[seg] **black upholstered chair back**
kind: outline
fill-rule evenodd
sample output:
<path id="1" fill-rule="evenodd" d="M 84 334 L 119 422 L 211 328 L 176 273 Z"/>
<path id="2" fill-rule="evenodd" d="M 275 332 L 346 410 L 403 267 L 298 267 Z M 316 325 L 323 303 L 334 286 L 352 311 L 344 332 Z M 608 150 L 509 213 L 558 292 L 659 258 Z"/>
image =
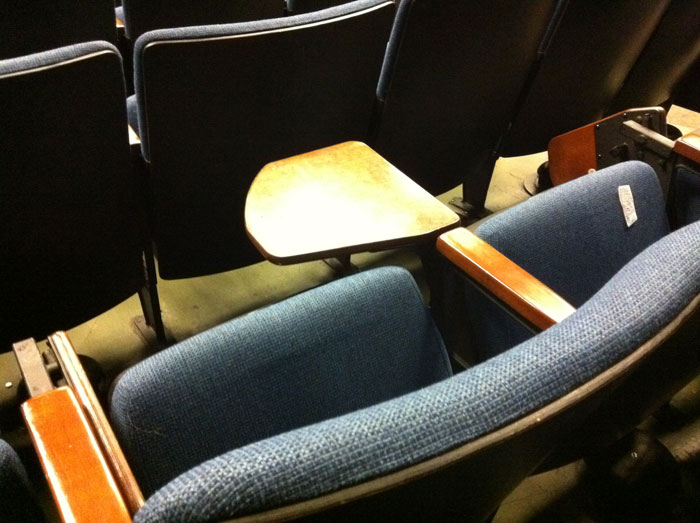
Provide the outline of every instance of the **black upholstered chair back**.
<path id="1" fill-rule="evenodd" d="M 466 172 L 490 151 L 507 125 L 518 96 L 555 6 L 556 1 L 526 2 L 512 0 L 497 2 L 480 2 L 460 0 L 404 0 L 400 6 L 383 70 L 378 94 L 384 105 L 375 147 L 379 152 L 430 192 L 439 193 L 458 185 L 464 178 L 469 185 L 469 199 L 478 205 L 483 202 L 491 175 L 470 178 Z"/>
<path id="2" fill-rule="evenodd" d="M 672 102 L 677 87 L 683 80 L 695 62 L 700 66 L 700 0 L 676 0 L 670 3 L 663 17 L 638 58 L 607 113 L 613 113 L 634 107 L 654 106 Z"/>
<path id="3" fill-rule="evenodd" d="M 11 60 L 0 61 L 0 158 L 3 166 L 0 181 L 0 264 L 3 272 L 0 281 L 0 350 L 11 350 L 11 342 L 32 336 L 41 337 L 56 329 L 72 327 L 110 308 L 137 291 L 144 279 L 142 257 L 145 219 L 138 179 L 131 167 L 127 132 L 124 86 L 120 55 L 112 45 L 105 42 L 90 42 Z"/>
<path id="4" fill-rule="evenodd" d="M 349 0 L 287 0 L 286 4 L 289 14 L 299 14 L 324 9 L 345 3 Z"/>
<path id="5" fill-rule="evenodd" d="M 516 118 L 503 152 L 504 156 L 516 156 L 545 150 L 549 140 L 553 137 L 601 118 L 621 88 L 626 78 L 666 11 L 670 0 L 570 0 L 556 33 L 521 109 Z"/>
<path id="6" fill-rule="evenodd" d="M 246 236 L 243 217 L 245 197 L 256 174 L 266 163 L 347 140 L 366 140 L 382 58 L 394 14 L 393 1 L 363 0 L 311 14 L 259 22 L 155 31 L 145 34 L 135 44 L 135 71 L 140 129 L 144 154 L 150 163 L 155 202 L 156 246 L 160 275 L 165 278 L 187 277 L 230 270 L 262 259 Z"/>
<path id="7" fill-rule="evenodd" d="M 284 0 L 124 0 L 123 5 L 126 37 L 134 41 L 142 34 L 155 29 L 239 22 L 279 17 L 284 15 Z"/>
<path id="8" fill-rule="evenodd" d="M 13 0 L 0 2 L 0 59 L 11 58 L 87 41 L 104 40 L 114 43 L 116 39 L 116 25 L 114 13 L 114 5 L 112 0 L 63 0 L 59 1 L 49 0 Z"/>

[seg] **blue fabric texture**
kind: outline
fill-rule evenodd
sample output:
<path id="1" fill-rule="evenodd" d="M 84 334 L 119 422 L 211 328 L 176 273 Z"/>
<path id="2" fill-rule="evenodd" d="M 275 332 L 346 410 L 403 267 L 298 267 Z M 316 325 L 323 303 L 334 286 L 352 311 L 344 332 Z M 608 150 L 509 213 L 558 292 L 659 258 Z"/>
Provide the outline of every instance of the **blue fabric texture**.
<path id="1" fill-rule="evenodd" d="M 29 523 L 45 521 L 36 499 L 30 489 L 28 477 L 19 457 L 12 447 L 5 440 L 0 440 L 0 520 L 6 523 Z"/>
<path id="2" fill-rule="evenodd" d="M 486 221 L 475 230 L 476 234 L 547 285 L 576 307 L 586 301 L 628 261 L 647 246 L 669 232 L 663 195 L 656 174 L 649 166 L 640 162 L 626 162 L 592 173 L 551 189 Z M 483 360 L 518 344 L 531 336 L 531 332 L 482 294 L 468 289 L 466 306 L 479 360 Z M 626 227 L 617 187 L 630 184 L 638 219 L 631 227 Z"/>
<path id="3" fill-rule="evenodd" d="M 355 13 L 384 4 L 387 0 L 357 0 L 351 2 L 326 9 L 287 17 L 229 24 L 221 24 L 161 29 L 150 31 L 141 35 L 134 44 L 134 83 L 138 104 L 139 135 L 141 139 L 142 152 L 146 160 L 150 159 L 147 130 L 145 124 L 145 110 L 143 87 L 143 54 L 147 46 L 155 42 L 174 40 L 193 40 L 224 37 L 290 28 L 299 28 L 305 25 L 330 20 Z"/>
<path id="4" fill-rule="evenodd" d="M 107 50 L 112 51 L 121 57 L 116 47 L 109 43 L 104 41 L 92 41 L 59 48 L 11 59 L 4 60 L 0 60 L 0 75 L 5 75 L 36 68 L 54 65 L 65 61 L 84 56 L 97 52 Z"/>
<path id="5" fill-rule="evenodd" d="M 231 449 L 293 429 L 381 402 L 448 377 L 451 373 L 446 351 L 411 274 L 401 268 L 382 268 L 345 278 L 237 319 L 185 341 L 133 367 L 119 378 L 112 395 L 112 423 L 142 488 L 148 493 L 195 465 Z"/>
<path id="6" fill-rule="evenodd" d="M 573 305 L 578 306 L 588 299 L 628 261 L 649 245 L 669 232 L 669 227 L 665 211 L 665 203 L 658 179 L 651 167 L 641 162 L 633 161 L 623 163 L 589 174 L 540 194 L 484 222 L 476 231 L 477 235 L 553 289 Z M 639 221 L 627 228 L 618 194 L 618 186 L 630 184 Z"/>
<path id="7" fill-rule="evenodd" d="M 678 225 L 686 225 L 700 219 L 700 173 L 693 170 L 687 166 L 680 165 L 675 169 L 673 206 L 676 220 Z"/>
<path id="8" fill-rule="evenodd" d="M 633 351 L 671 321 L 700 291 L 700 222 L 670 234 L 638 255 L 569 318 L 510 350 L 449 379 L 383 403 L 279 435 L 228 452 L 196 467 L 170 482 L 150 498 L 134 518 L 136 522 L 207 521 L 251 513 L 330 492 L 417 463 L 486 434 L 556 400 L 586 382 Z"/>

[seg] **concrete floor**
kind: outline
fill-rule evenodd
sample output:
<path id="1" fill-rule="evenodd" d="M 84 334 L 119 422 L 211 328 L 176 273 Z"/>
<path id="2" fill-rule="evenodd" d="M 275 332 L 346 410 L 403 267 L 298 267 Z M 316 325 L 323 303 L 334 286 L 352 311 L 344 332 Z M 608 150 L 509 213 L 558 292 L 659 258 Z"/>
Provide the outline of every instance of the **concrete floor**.
<path id="1" fill-rule="evenodd" d="M 181 340 L 227 320 L 333 279 L 335 273 L 321 261 L 283 267 L 264 262 L 248 267 L 212 276 L 182 280 L 160 280 L 158 284 L 164 320 L 170 336 L 175 340 Z M 578 462 L 561 468 L 531 477 L 518 487 L 502 505 L 494 520 L 498 523 L 518 522 L 573 521 L 577 522 L 612 521 L 595 515 L 585 481 L 585 464 Z M 77 351 L 98 361 L 109 378 L 158 349 L 151 331 L 144 326 L 138 297 L 132 297 L 93 320 L 68 331 Z M 700 480 L 700 377 L 679 395 L 674 404 L 686 417 L 683 425 L 661 435 L 674 456 L 687 466 L 691 488 Z M 500 159 L 497 165 L 485 205 L 492 213 L 507 208 L 527 198 L 522 182 L 533 179 L 537 167 L 546 159 L 546 152 L 525 157 Z M 403 265 L 412 271 L 427 295 L 428 291 L 422 279 L 420 259 L 410 251 L 390 251 L 382 253 L 370 253 L 353 256 L 352 261 L 361 269 L 382 265 Z M 13 403 L 17 395 L 18 372 L 11 353 L 0 354 L 0 407 Z M 700 126 L 700 115 L 676 109 L 669 118 L 687 131 Z M 456 189 L 439 197 L 444 202 L 461 193 Z M 20 429 L 13 437 L 17 443 L 26 442 Z M 672 519 L 668 521 L 693 521 L 693 519 Z"/>

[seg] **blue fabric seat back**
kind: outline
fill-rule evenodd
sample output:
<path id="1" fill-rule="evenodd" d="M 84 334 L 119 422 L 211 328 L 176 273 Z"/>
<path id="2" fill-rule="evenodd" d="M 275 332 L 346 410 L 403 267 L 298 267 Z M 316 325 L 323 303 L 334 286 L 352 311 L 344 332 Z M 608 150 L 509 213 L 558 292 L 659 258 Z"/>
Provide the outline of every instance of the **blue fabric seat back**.
<path id="1" fill-rule="evenodd" d="M 381 0 L 361 0 L 309 14 L 245 23 L 156 30 L 143 34 L 135 44 L 135 87 L 143 154 L 150 163 L 154 194 L 155 220 L 155 241 L 160 275 L 165 279 L 195 276 L 225 271 L 262 260 L 247 237 L 243 217 L 245 197 L 256 174 L 269 162 L 350 140 L 366 141 L 375 99 L 376 84 L 395 9 L 393 2 Z"/>
<path id="2" fill-rule="evenodd" d="M 196 0 L 171 0 L 155 2 L 150 0 L 125 0 L 122 4 L 126 36 L 134 41 L 143 33 L 156 29 L 203 25 L 208 24 L 223 24 L 258 20 L 279 17 L 284 15 L 284 0 Z"/>
<path id="3" fill-rule="evenodd" d="M 626 263 L 642 250 L 669 232 L 664 199 L 656 173 L 647 165 L 640 162 L 626 162 L 589 174 L 540 194 L 487 220 L 476 229 L 475 233 L 496 249 L 536 277 L 576 307 L 585 302 Z M 468 313 L 479 360 L 505 350 L 533 334 L 468 284 L 466 288 Z M 638 219 L 636 223 L 627 227 L 617 187 L 629 185 Z"/>
<path id="4" fill-rule="evenodd" d="M 184 473 L 150 497 L 135 518 L 136 522 L 165 522 L 186 516 L 189 521 L 212 521 L 248 514 L 328 493 L 418 463 L 487 434 L 526 415 L 573 391 L 633 352 L 676 318 L 700 294 L 700 223 L 695 223 L 663 238 L 639 254 L 569 318 L 508 351 L 448 379 L 397 398 L 335 418 L 288 432 L 227 452 Z M 429 495 L 417 502 L 430 505 Z M 469 484 L 460 486 L 468 493 Z"/>
<path id="5" fill-rule="evenodd" d="M 9 343 L 32 336 L 40 338 L 58 329 L 73 327 L 107 310 L 138 291 L 144 280 L 142 255 L 147 225 L 142 180 L 132 168 L 126 122 L 125 91 L 121 58 L 116 48 L 107 42 L 88 42 L 0 62 L 0 122 L 13 122 L 0 130 L 3 170 L 0 176 L 0 265 L 3 269 L 0 292 L 5 298 L 0 306 L 0 350 L 11 350 Z"/>
<path id="6" fill-rule="evenodd" d="M 5 523 L 38 523 L 46 521 L 44 516 L 31 489 L 25 468 L 15 450 L 5 440 L 0 440 L 0 519 Z"/>
<path id="7" fill-rule="evenodd" d="M 645 163 L 633 161 L 616 165 L 585 176 L 536 196 L 486 221 L 475 230 L 476 234 L 502 253 L 553 289 L 577 308 L 587 300 L 625 264 L 645 248 L 670 232 L 664 200 L 656 173 Z M 638 221 L 627 227 L 618 188 L 627 184 L 630 188 Z"/>
<path id="8" fill-rule="evenodd" d="M 51 0 L 0 1 L 0 59 L 12 58 L 79 43 L 100 40 L 116 43 L 117 36 L 113 0 L 62 0 L 58 2 Z"/>
<path id="9" fill-rule="evenodd" d="M 383 268 L 345 278 L 229 322 L 183 342 L 129 369 L 117 382 L 112 394 L 112 423 L 142 487 L 148 494 L 189 468 L 226 451 L 296 428 L 352 411 L 408 392 L 450 376 L 450 367 L 443 344 L 411 275 L 401 268 Z"/>

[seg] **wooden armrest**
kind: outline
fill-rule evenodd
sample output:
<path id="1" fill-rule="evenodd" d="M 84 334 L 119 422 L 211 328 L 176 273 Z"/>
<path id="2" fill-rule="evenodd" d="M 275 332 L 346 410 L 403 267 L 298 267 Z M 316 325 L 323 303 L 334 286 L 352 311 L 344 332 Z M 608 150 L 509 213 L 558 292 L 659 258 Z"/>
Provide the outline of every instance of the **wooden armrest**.
<path id="1" fill-rule="evenodd" d="M 624 130 L 623 122 L 630 120 L 641 124 L 664 137 L 666 132 L 666 111 L 659 107 L 642 107 L 622 111 L 551 139 L 548 146 L 549 174 L 553 185 L 559 185 L 584 175 L 593 169 L 598 169 L 621 161 L 615 146 L 624 143 L 630 148 L 629 152 L 630 158 L 634 158 L 636 149 L 634 142 L 623 138 Z M 620 143 L 615 140 L 620 138 Z"/>
<path id="2" fill-rule="evenodd" d="M 101 522 L 130 522 L 131 517 L 98 443 L 71 389 L 63 386 L 27 400 L 21 407 L 24 417 L 63 521 L 82 522 L 95 521 L 97 513 Z"/>
<path id="3" fill-rule="evenodd" d="M 109 423 L 69 339 L 64 332 L 60 331 L 49 336 L 48 340 L 58 360 L 67 383 L 71 388 L 91 426 L 100 448 L 119 489 L 130 514 L 134 514 L 144 505 L 144 498 Z"/>
<path id="4" fill-rule="evenodd" d="M 437 247 L 438 251 L 471 278 L 538 329 L 544 330 L 562 320 L 574 312 L 575 308 L 547 286 L 467 229 L 459 228 L 444 233 L 438 238 Z"/>
<path id="5" fill-rule="evenodd" d="M 688 159 L 696 163 L 700 163 L 700 128 L 699 128 L 682 137 L 675 142 L 673 149 L 675 153 Z"/>

